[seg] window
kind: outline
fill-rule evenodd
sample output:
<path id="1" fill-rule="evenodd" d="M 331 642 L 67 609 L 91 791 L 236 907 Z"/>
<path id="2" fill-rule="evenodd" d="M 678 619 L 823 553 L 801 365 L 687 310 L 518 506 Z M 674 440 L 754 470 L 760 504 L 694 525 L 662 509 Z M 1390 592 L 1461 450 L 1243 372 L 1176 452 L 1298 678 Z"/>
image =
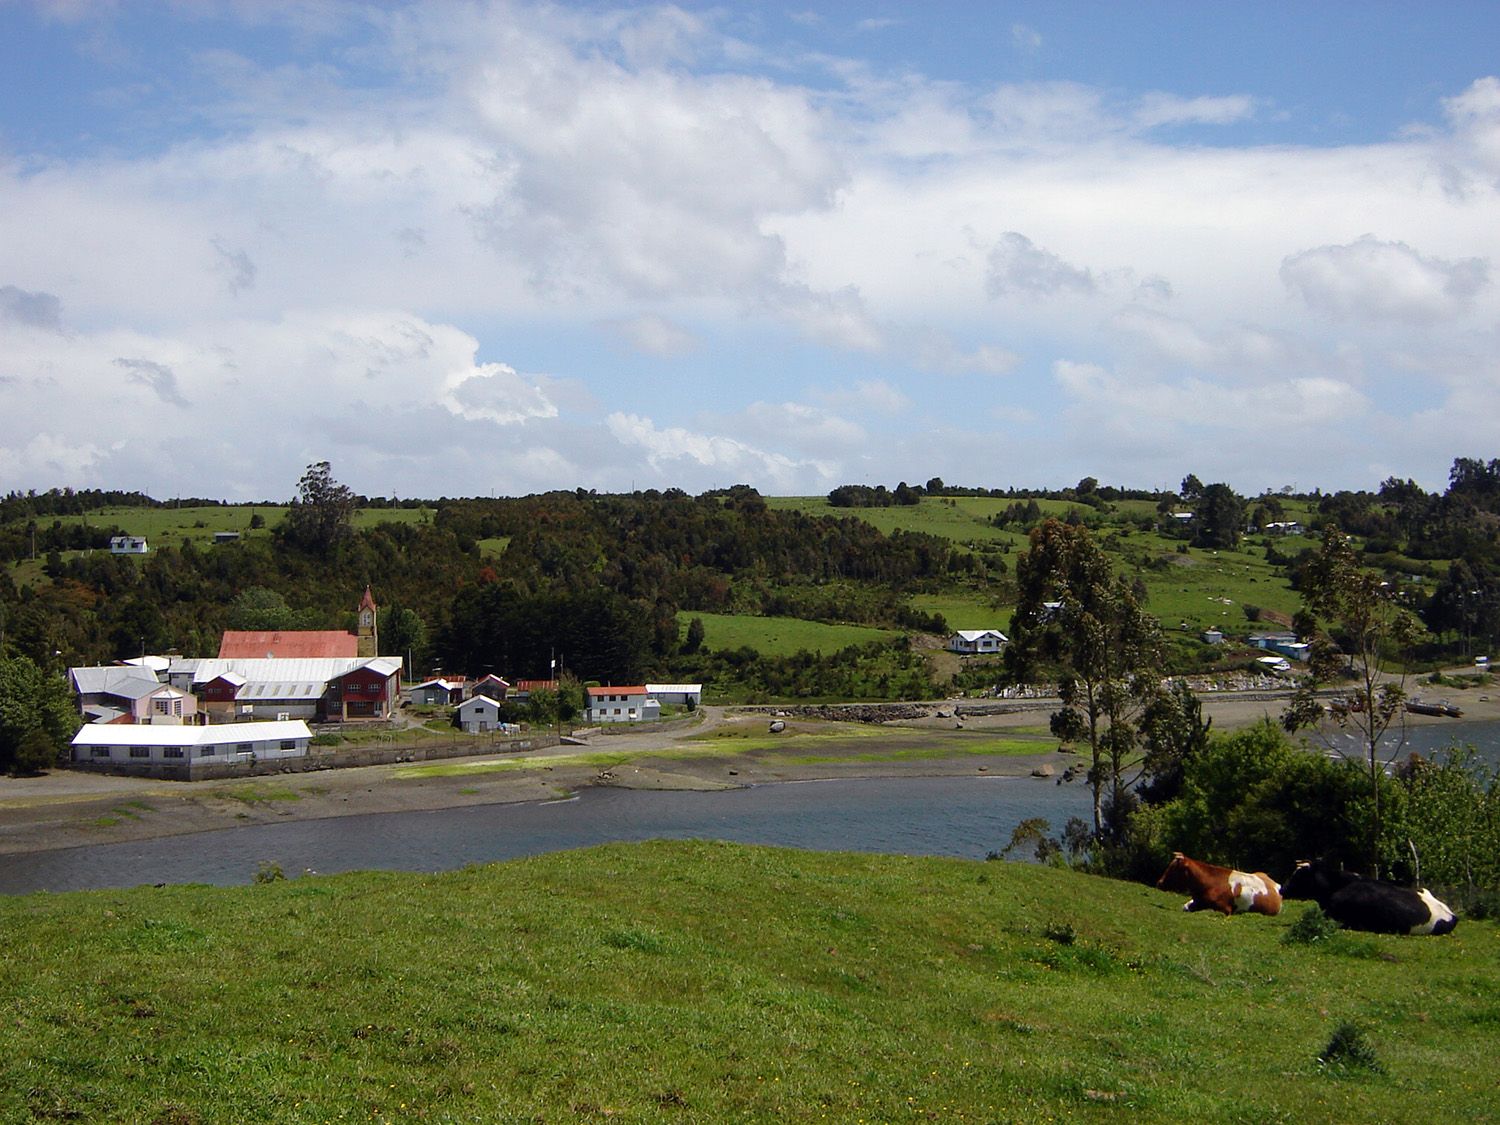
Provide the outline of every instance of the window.
<path id="1" fill-rule="evenodd" d="M 279 747 L 283 750 L 293 750 L 297 748 L 296 740 L 282 740 Z"/>
<path id="2" fill-rule="evenodd" d="M 140 746 L 130 747 L 129 756 L 132 758 L 150 758 L 150 747 Z"/>
<path id="3" fill-rule="evenodd" d="M 237 751 L 242 753 L 253 752 L 253 744 L 248 742 L 237 744 Z"/>
<path id="4" fill-rule="evenodd" d="M 200 757 L 205 757 L 214 756 L 217 752 L 217 746 L 208 745 L 200 748 Z"/>
<path id="5" fill-rule="evenodd" d="M 181 759 L 184 755 L 183 747 L 164 747 L 163 754 L 165 758 Z"/>
<path id="6" fill-rule="evenodd" d="M 110 758 L 110 747 L 96 746 L 92 748 L 92 758 Z"/>
<path id="7" fill-rule="evenodd" d="M 171 713 L 171 700 L 167 699 L 157 699 L 153 701 L 156 713 L 163 715 L 167 715 Z"/>

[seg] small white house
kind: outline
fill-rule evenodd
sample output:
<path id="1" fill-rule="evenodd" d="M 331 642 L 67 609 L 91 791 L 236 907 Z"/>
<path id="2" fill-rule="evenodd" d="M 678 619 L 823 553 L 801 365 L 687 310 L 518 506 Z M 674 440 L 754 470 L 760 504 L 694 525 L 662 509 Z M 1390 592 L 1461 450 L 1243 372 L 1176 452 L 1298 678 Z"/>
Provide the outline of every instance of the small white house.
<path id="1" fill-rule="evenodd" d="M 110 553 L 119 555 L 132 554 L 144 555 L 148 553 L 148 544 L 146 538 L 131 536 L 115 536 L 110 538 Z"/>
<path id="2" fill-rule="evenodd" d="M 586 722 L 594 723 L 656 721 L 660 716 L 660 703 L 648 695 L 645 685 L 632 686 L 599 686 L 587 688 Z"/>
<path id="3" fill-rule="evenodd" d="M 473 696 L 461 703 L 457 709 L 455 723 L 467 733 L 477 734 L 500 730 L 504 727 L 500 717 L 500 702 L 482 694 Z"/>
<path id="4" fill-rule="evenodd" d="M 410 689 L 410 698 L 413 704 L 422 705 L 446 705 L 455 703 L 462 699 L 463 691 L 463 683 L 440 678 L 436 678 L 417 685 Z"/>
<path id="5" fill-rule="evenodd" d="M 949 637 L 946 648 L 953 652 L 967 655 L 994 654 L 1001 652 L 1008 642 L 1008 638 L 998 630 L 986 629 L 984 630 L 958 630 Z"/>
<path id="6" fill-rule="evenodd" d="M 192 766 L 305 757 L 312 734 L 304 721 L 234 723 L 200 726 L 112 725 L 83 725 L 72 740 L 74 762 L 145 766 L 162 763 Z"/>

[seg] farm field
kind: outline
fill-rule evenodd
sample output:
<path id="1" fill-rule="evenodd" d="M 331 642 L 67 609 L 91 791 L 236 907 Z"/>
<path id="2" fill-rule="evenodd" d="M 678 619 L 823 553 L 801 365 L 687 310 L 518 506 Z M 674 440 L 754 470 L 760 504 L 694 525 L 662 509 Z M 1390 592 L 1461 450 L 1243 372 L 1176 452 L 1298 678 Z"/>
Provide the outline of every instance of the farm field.
<path id="1" fill-rule="evenodd" d="M 685 630 L 693 618 L 702 619 L 705 648 L 716 650 L 734 649 L 749 645 L 764 655 L 787 656 L 803 650 L 827 654 L 852 645 L 860 645 L 901 635 L 896 631 L 855 625 L 829 624 L 784 617 L 757 617 L 683 611 L 678 614 L 679 625 Z"/>
<path id="2" fill-rule="evenodd" d="M 267 881 L 242 887 L 171 886 L 0 898 L 0 924 L 9 939 L 0 979 L 9 1050 L 0 1055 L 0 1119 L 221 1122 L 620 1120 L 625 1121 L 1072 1121 L 1193 1122 L 1487 1120 L 1494 1115 L 1493 1037 L 1500 986 L 1495 923 L 1467 920 L 1443 939 L 1341 934 L 1312 944 L 1289 941 L 1303 904 L 1275 918 L 1183 914 L 1179 895 L 1030 864 L 804 852 L 695 840 L 598 847 L 430 875 L 373 872 Z M 1341 1030 L 1363 1050 L 1332 1051 Z"/>
<path id="3" fill-rule="evenodd" d="M 147 538 L 148 542 L 165 541 L 176 545 L 190 540 L 196 544 L 211 543 L 215 532 L 236 530 L 245 538 L 269 537 L 271 529 L 283 519 L 287 510 L 286 505 L 211 505 L 191 507 L 110 507 L 97 509 L 85 515 L 44 517 L 39 522 L 49 524 L 56 520 L 66 525 L 86 522 L 95 526 L 117 525 L 126 533 Z M 414 523 L 432 519 L 434 512 L 431 508 L 372 508 L 357 510 L 352 523 L 357 528 L 374 527 L 381 523 Z M 254 515 L 260 515 L 266 525 L 252 530 L 249 525 Z"/>

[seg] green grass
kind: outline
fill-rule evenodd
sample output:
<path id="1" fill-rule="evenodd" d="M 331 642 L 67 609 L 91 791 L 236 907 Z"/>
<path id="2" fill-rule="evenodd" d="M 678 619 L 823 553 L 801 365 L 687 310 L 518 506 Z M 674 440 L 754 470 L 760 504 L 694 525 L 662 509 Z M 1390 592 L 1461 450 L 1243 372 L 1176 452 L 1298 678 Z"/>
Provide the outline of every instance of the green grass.
<path id="1" fill-rule="evenodd" d="M 294 802 L 302 799 L 302 795 L 293 789 L 260 784 L 248 784 L 231 788 L 215 789 L 208 794 L 217 799 L 238 801 L 247 804 L 258 804 L 274 802 Z"/>
<path id="2" fill-rule="evenodd" d="M 0 1120 L 213 1122 L 432 1121 L 1099 1121 L 1166 1122 L 1486 1120 L 1494 1116 L 1493 1050 L 1500 1009 L 1495 925 L 1465 921 L 1451 938 L 1371 937 L 1377 958 L 1280 941 L 1295 919 L 1183 914 L 1179 896 L 1024 864 L 799 852 L 705 842 L 607 846 L 434 875 L 375 873 L 293 879 L 231 888 L 169 887 L 0 899 L 0 1000 L 7 1050 L 0 1052 Z M 1317 1060 L 1346 1023 L 1378 1066 L 1328 1068 Z"/>
<path id="3" fill-rule="evenodd" d="M 901 635 L 899 631 L 852 625 L 828 624 L 783 617 L 755 617 L 684 611 L 677 616 L 684 631 L 693 618 L 700 618 L 704 624 L 705 647 L 714 650 L 734 649 L 748 646 L 765 655 L 779 656 L 790 655 L 802 650 L 827 654 L 852 645 L 860 645 Z"/>
<path id="4" fill-rule="evenodd" d="M 286 506 L 250 505 L 215 505 L 176 508 L 108 507 L 94 510 L 85 515 L 45 517 L 48 526 L 54 518 L 68 525 L 87 522 L 91 526 L 118 526 L 129 534 L 146 537 L 152 547 L 169 545 L 178 546 L 187 539 L 199 544 L 211 543 L 216 531 L 238 531 L 243 538 L 270 537 L 270 529 L 284 519 Z M 432 519 L 433 509 L 359 509 L 353 521 L 355 527 L 373 527 L 385 522 L 414 523 Z M 250 521 L 258 513 L 266 523 L 262 529 L 250 529 Z"/>

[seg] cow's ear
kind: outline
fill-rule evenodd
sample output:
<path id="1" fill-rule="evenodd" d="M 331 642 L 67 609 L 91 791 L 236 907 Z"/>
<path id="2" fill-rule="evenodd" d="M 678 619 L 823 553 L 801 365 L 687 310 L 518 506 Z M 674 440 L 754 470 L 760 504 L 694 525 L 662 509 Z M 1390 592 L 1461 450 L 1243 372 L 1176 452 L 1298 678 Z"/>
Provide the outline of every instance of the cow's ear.
<path id="1" fill-rule="evenodd" d="M 1174 851 L 1173 856 L 1178 859 L 1185 858 L 1184 853 L 1178 851 Z"/>

